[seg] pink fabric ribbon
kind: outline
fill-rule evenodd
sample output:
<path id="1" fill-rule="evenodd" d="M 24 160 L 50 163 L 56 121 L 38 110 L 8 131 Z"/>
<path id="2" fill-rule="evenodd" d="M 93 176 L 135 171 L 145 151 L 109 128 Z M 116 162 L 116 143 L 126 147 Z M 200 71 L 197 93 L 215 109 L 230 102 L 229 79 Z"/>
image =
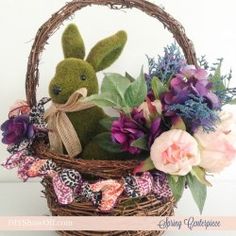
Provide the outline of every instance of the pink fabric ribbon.
<path id="1" fill-rule="evenodd" d="M 28 170 L 27 173 L 29 177 L 36 177 L 44 175 L 41 173 L 41 169 L 43 165 L 46 165 L 44 164 L 48 161 L 47 160 L 37 159 L 39 160 L 34 161 Z"/>
<path id="2" fill-rule="evenodd" d="M 10 156 L 7 160 L 2 163 L 2 166 L 7 169 L 11 169 L 15 168 L 19 166 L 20 162 L 22 162 L 25 151 L 23 150 L 21 151 L 20 151 Z"/>
<path id="3" fill-rule="evenodd" d="M 18 167 L 18 176 L 25 181 L 30 177 L 49 176 L 52 178 L 53 187 L 59 203 L 65 205 L 67 205 L 73 202 L 76 196 L 83 196 L 83 191 L 81 187 L 84 183 L 78 171 L 67 169 L 62 169 L 57 167 L 56 163 L 50 160 L 44 160 L 30 156 L 28 156 L 24 149 L 11 156 L 2 164 L 5 168 L 10 169 Z M 166 176 L 148 172 L 144 172 L 142 175 L 130 176 L 133 181 L 129 188 L 124 186 L 130 181 L 124 177 L 121 181 L 109 179 L 110 180 L 102 180 L 91 184 L 87 183 L 87 189 L 84 196 L 88 199 L 94 199 L 94 204 L 98 206 L 98 210 L 102 212 L 109 212 L 114 208 L 120 195 L 124 192 L 131 197 L 141 197 L 153 193 L 158 197 L 156 198 L 170 197 L 171 193 Z M 95 197 L 99 195 L 99 200 Z M 135 194 L 131 194 L 135 191 Z"/>
<path id="4" fill-rule="evenodd" d="M 19 178 L 20 178 L 24 181 L 28 180 L 29 177 L 28 172 L 28 171 L 33 163 L 35 162 L 35 158 L 31 156 L 25 156 L 23 161 L 21 162 L 20 163 L 18 167 L 18 174 Z"/>
<path id="5" fill-rule="evenodd" d="M 35 157 L 26 155 L 25 150 L 23 150 L 14 154 L 7 159 L 3 164 L 1 165 L 7 169 L 12 169 L 18 167 L 18 172 L 17 170 L 18 177 L 24 181 L 25 181 L 29 178 L 28 171 L 31 166 L 35 161 L 36 160 Z"/>
<path id="6" fill-rule="evenodd" d="M 149 173 L 151 172 L 145 172 L 140 176 L 135 176 L 136 181 L 139 191 L 140 196 L 145 196 L 152 192 L 153 184 L 153 178 L 151 174 Z"/>
<path id="7" fill-rule="evenodd" d="M 58 202 L 65 205 L 72 203 L 74 199 L 74 191 L 69 187 L 64 184 L 59 175 L 60 174 L 56 174 L 53 178 L 52 180 L 53 184 L 54 190 L 57 196 Z"/>
<path id="8" fill-rule="evenodd" d="M 103 212 L 108 212 L 111 210 L 112 210 L 116 203 L 118 198 L 122 193 L 124 191 L 124 187 L 122 183 L 121 183 L 116 180 L 102 180 L 104 181 L 99 181 L 93 184 L 90 184 L 89 187 L 90 187 L 92 191 L 97 192 L 101 191 L 102 193 L 102 198 L 100 203 L 98 209 Z"/>

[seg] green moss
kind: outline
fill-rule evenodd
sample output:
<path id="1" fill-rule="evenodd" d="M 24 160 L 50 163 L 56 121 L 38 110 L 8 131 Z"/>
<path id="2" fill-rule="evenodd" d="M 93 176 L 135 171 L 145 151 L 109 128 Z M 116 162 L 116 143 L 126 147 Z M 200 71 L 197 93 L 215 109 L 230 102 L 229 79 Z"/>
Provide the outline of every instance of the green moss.
<path id="1" fill-rule="evenodd" d="M 98 93 L 98 83 L 95 71 L 99 71 L 109 66 L 118 58 L 122 51 L 127 40 L 127 36 L 125 32 L 121 31 L 114 35 L 101 41 L 92 49 L 87 61 L 83 60 L 85 53 L 84 43 L 78 29 L 75 24 L 70 24 L 66 29 L 62 37 L 62 42 L 65 59 L 58 64 L 57 66 L 55 75 L 51 81 L 49 87 L 49 93 L 53 102 L 61 104 L 66 103 L 69 97 L 77 90 L 84 87 L 88 89 L 88 96 L 94 94 Z M 101 108 L 97 107 L 94 107 L 83 111 L 67 113 L 67 114 L 79 137 L 82 145 L 83 151 L 81 157 L 87 159 L 115 159 L 130 158 L 130 155 L 109 153 L 99 147 L 93 140 L 94 137 L 105 130 L 100 126 L 99 121 L 106 116 Z M 54 92 L 56 87 L 60 92 Z"/>
<path id="2" fill-rule="evenodd" d="M 100 127 L 99 120 L 104 118 L 106 116 L 105 115 L 102 109 L 98 107 L 94 107 L 89 109 L 77 112 L 67 113 L 67 114 L 75 129 L 80 139 L 83 148 L 84 147 L 94 138 L 92 137 L 94 137 L 101 132 L 105 132 L 101 125 Z"/>
<path id="3" fill-rule="evenodd" d="M 124 47 L 127 40 L 127 35 L 125 31 L 119 31 L 119 32 L 112 36 L 102 40 L 95 45 L 91 50 L 87 58 L 87 61 L 94 67 L 95 71 L 100 71 L 108 67 L 112 64 L 113 64 L 115 60 L 119 57 Z"/>
<path id="4" fill-rule="evenodd" d="M 112 160 L 120 159 L 118 160 L 135 158 L 133 159 L 139 158 L 136 156 L 132 155 L 132 156 L 128 153 L 112 153 L 108 152 L 103 149 L 93 140 L 95 136 L 102 132 L 103 132 L 107 131 L 100 125 L 99 121 L 107 116 L 105 114 L 102 109 L 98 107 L 93 108 L 78 112 L 67 113 L 67 114 L 75 129 L 80 139 L 83 149 L 81 156 L 83 159 Z"/>
<path id="5" fill-rule="evenodd" d="M 85 48 L 83 40 L 77 27 L 75 24 L 70 24 L 66 29 L 63 34 L 62 37 L 62 45 L 65 59 L 66 58 L 71 58 L 69 57 L 84 59 L 85 55 Z"/>
<path id="6" fill-rule="evenodd" d="M 107 160 L 116 159 L 112 153 L 109 153 L 100 148 L 95 142 L 91 141 L 87 146 L 85 146 L 82 154 L 82 158 L 88 160 L 96 159 L 97 160 Z"/>
<path id="7" fill-rule="evenodd" d="M 105 150 L 101 148 L 97 142 L 93 140 L 91 140 L 84 148 L 82 153 L 82 157 L 83 159 L 92 160 L 90 159 L 99 160 L 126 160 L 135 159 L 139 157 L 137 156 L 132 155 L 129 153 L 112 153 Z"/>
<path id="8" fill-rule="evenodd" d="M 70 96 L 74 92 L 80 88 L 85 87 L 88 91 L 88 96 L 92 94 L 98 93 L 98 84 L 95 72 L 92 66 L 87 62 L 80 59 L 73 58 L 69 58 L 64 60 L 58 64 L 56 69 L 56 73 L 54 77 L 51 81 L 49 87 L 49 92 L 51 99 L 52 97 L 53 102 L 62 104 L 66 102 Z M 58 94 L 54 93 L 54 87 L 59 87 L 62 91 Z"/>

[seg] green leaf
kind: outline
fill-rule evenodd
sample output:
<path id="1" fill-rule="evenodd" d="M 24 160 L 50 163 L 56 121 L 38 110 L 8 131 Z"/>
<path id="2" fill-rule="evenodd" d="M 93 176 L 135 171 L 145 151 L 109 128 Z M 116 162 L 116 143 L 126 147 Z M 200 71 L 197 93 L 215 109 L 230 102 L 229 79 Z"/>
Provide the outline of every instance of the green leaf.
<path id="1" fill-rule="evenodd" d="M 168 179 L 169 185 L 175 198 L 176 202 L 178 202 L 181 197 L 182 197 L 185 186 L 186 181 L 186 177 L 184 176 L 178 176 L 178 178 L 176 182 L 176 177 L 174 177 L 170 175 L 167 175 Z"/>
<path id="2" fill-rule="evenodd" d="M 197 178 L 199 182 L 200 181 L 203 184 L 207 186 L 212 186 L 212 185 L 206 178 L 206 173 L 204 169 L 198 166 L 196 166 L 192 168 L 191 174 Z"/>
<path id="3" fill-rule="evenodd" d="M 171 176 L 177 184 L 179 177 L 180 176 L 175 175 L 171 175 Z"/>
<path id="4" fill-rule="evenodd" d="M 203 214 L 202 213 L 206 199 L 207 195 L 207 189 L 205 184 L 200 183 L 196 177 L 190 174 L 188 174 L 186 178 L 187 178 L 187 183 L 189 187 L 193 197 L 198 207 L 201 214 Z"/>
<path id="5" fill-rule="evenodd" d="M 125 77 L 129 79 L 131 81 L 129 82 L 134 82 L 135 80 L 135 78 L 131 76 L 127 71 L 125 74 Z"/>
<path id="6" fill-rule="evenodd" d="M 180 129 L 186 131 L 186 126 L 182 118 L 181 117 L 177 117 L 174 121 L 172 125 L 171 129 Z"/>
<path id="7" fill-rule="evenodd" d="M 166 86 L 161 82 L 159 78 L 155 77 L 153 77 L 152 79 L 151 86 L 152 84 L 152 89 L 156 98 L 160 98 L 160 95 L 167 91 L 168 90 Z"/>
<path id="8" fill-rule="evenodd" d="M 219 64 L 215 71 L 214 76 L 213 74 L 210 78 L 211 83 L 212 81 L 213 86 L 213 90 L 216 91 L 221 91 L 226 89 L 223 81 L 221 77 L 221 69 L 222 63 L 219 63 Z"/>
<path id="9" fill-rule="evenodd" d="M 124 93 L 129 85 L 130 85 L 130 80 L 127 78 L 119 74 L 113 73 L 108 73 L 110 74 L 105 74 L 105 76 L 103 80 L 101 88 L 101 92 L 102 94 L 107 93 L 112 94 L 112 97 L 116 98 L 117 102 L 123 106 L 125 106 L 126 105 L 124 99 Z"/>
<path id="10" fill-rule="evenodd" d="M 131 111 L 132 113 L 132 108 L 128 107 L 123 107 L 119 109 L 122 110 L 125 114 L 130 115 Z"/>
<path id="11" fill-rule="evenodd" d="M 133 82 L 131 83 L 125 92 L 124 99 L 125 97 L 126 104 L 130 107 L 135 107 L 140 105 L 145 99 L 147 95 L 147 87 L 144 76 L 143 70 L 142 70 L 139 77 Z"/>
<path id="12" fill-rule="evenodd" d="M 115 73 L 106 73 L 102 83 L 101 90 L 102 93 L 106 93 L 107 92 L 111 93 L 115 93 L 118 95 L 123 96 L 123 94 L 127 88 L 130 84 L 130 80 L 127 78 L 119 74 Z"/>
<path id="13" fill-rule="evenodd" d="M 93 140 L 102 148 L 107 151 L 113 153 L 120 153 L 122 152 L 121 147 L 120 145 L 113 142 L 112 143 L 111 134 L 110 132 L 103 132 L 105 133 L 101 133 L 96 136 Z"/>
<path id="14" fill-rule="evenodd" d="M 231 105 L 236 105 L 236 98 L 232 100 L 228 103 Z"/>
<path id="15" fill-rule="evenodd" d="M 117 95 L 109 93 L 101 93 L 103 94 L 98 94 L 92 95 L 86 98 L 86 101 L 90 101 L 94 103 L 96 105 L 102 108 L 107 107 L 113 107 L 118 108 L 122 107 L 121 101 L 119 97 Z"/>
<path id="16" fill-rule="evenodd" d="M 134 170 L 133 172 L 134 174 L 139 173 L 140 173 L 150 170 L 155 169 L 155 167 L 153 163 L 153 162 L 150 157 L 148 158 L 144 161 L 139 164 Z"/>
<path id="17" fill-rule="evenodd" d="M 149 150 L 147 144 L 147 137 L 145 136 L 146 137 L 142 137 L 136 140 L 131 143 L 131 146 L 139 148 L 143 150 L 147 150 L 147 151 Z"/>
<path id="18" fill-rule="evenodd" d="M 118 118 L 116 117 L 107 117 L 103 119 L 102 118 L 99 122 L 101 126 L 102 124 L 102 128 L 103 127 L 109 131 L 110 131 L 112 126 L 112 122 Z"/>

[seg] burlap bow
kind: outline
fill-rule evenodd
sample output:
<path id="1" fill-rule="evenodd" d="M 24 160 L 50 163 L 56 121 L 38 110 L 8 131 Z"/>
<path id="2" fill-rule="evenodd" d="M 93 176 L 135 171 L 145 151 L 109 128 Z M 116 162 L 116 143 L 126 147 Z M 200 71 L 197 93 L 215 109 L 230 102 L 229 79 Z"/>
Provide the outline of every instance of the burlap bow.
<path id="1" fill-rule="evenodd" d="M 46 111 L 44 117 L 46 119 L 48 126 L 49 131 L 50 129 L 49 136 L 50 146 L 52 150 L 61 153 L 63 152 L 63 144 L 67 152 L 70 157 L 74 157 L 82 152 L 82 148 L 80 140 L 72 124 L 66 114 L 68 112 L 73 112 L 85 110 L 90 108 L 94 106 L 94 104 L 85 100 L 85 97 L 87 97 L 87 88 L 81 88 L 76 91 L 69 97 L 68 101 L 64 104 L 59 104 L 53 103 Z"/>

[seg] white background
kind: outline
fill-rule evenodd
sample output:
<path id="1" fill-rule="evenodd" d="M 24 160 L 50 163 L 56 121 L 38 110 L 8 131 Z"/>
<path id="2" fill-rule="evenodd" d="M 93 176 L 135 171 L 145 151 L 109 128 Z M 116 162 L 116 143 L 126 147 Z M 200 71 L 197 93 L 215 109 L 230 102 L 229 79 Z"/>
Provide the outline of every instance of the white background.
<path id="1" fill-rule="evenodd" d="M 25 98 L 24 83 L 28 55 L 35 35 L 39 27 L 57 10 L 68 1 L 62 0 L 23 0 L 19 1 L 15 0 L 0 1 L 0 28 L 1 32 L 0 41 L 0 73 L 1 85 L 0 100 L 1 104 L 0 123 L 6 120 L 9 107 L 16 99 Z M 127 71 L 134 76 L 138 75 L 142 65 L 147 66 L 146 54 L 152 56 L 162 53 L 164 46 L 173 41 L 172 35 L 164 29 L 162 25 L 154 19 L 136 10 L 112 11 L 103 7 L 93 7 L 77 12 L 72 22 L 77 23 L 84 38 L 88 54 L 90 48 L 99 40 L 121 29 L 127 30 L 129 38 L 127 45 L 122 55 L 116 63 L 106 71 L 123 73 Z M 193 1 L 187 0 L 155 0 L 154 2 L 162 6 L 185 26 L 187 34 L 193 41 L 198 55 L 206 55 L 211 62 L 220 57 L 225 57 L 224 69 L 225 73 L 232 67 L 235 80 L 232 85 L 236 85 L 235 73 L 236 69 L 236 30 L 235 26 L 236 18 L 235 12 L 236 8 L 233 0 L 218 1 L 204 0 Z M 16 171 L 7 171 L 0 167 L 0 215 L 43 215 L 48 214 L 45 200 L 41 196 L 41 187 L 37 179 L 30 183 L 21 183 L 16 177 Z M 209 190 L 204 215 L 236 215 L 236 161 L 233 165 L 212 179 L 214 187 Z M 64 28 L 69 22 L 67 21 L 50 39 L 41 59 L 40 74 L 40 86 L 38 90 L 38 97 L 47 96 L 47 86 L 53 75 L 56 64 L 62 59 L 62 52 L 60 42 L 60 37 Z M 187 190 L 179 204 L 176 215 L 195 215 L 199 214 Z M 8 156 L 4 146 L 0 144 L 0 163 Z M 54 235 L 46 233 L 24 233 L 22 235 Z M 12 234 L 0 231 L 0 235 L 20 235 L 19 233 Z M 236 113 L 235 106 L 228 109 Z M 176 233 L 170 233 L 166 235 L 180 235 Z M 213 235 L 208 232 L 200 235 Z M 218 235 L 231 235 L 223 232 Z M 193 232 L 185 235 L 195 235 Z M 98 77 L 103 77 L 101 72 Z"/>

